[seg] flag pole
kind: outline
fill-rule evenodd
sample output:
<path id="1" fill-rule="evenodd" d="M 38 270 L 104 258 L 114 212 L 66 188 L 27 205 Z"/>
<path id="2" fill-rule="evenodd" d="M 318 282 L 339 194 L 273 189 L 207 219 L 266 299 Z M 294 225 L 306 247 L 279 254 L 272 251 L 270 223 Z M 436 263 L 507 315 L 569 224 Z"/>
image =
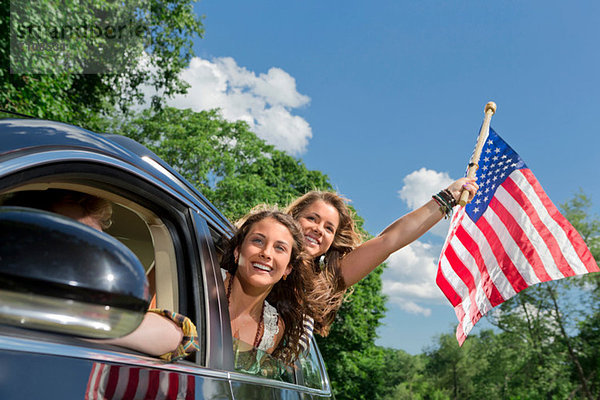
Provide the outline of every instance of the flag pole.
<path id="1" fill-rule="evenodd" d="M 497 105 L 493 102 L 488 102 L 485 107 L 484 112 L 485 114 L 484 119 L 472 157 L 468 167 L 467 177 L 474 177 L 478 168 L 478 164 L 483 146 L 489 133 L 489 129 L 492 116 L 496 111 Z M 467 204 L 469 193 L 467 190 L 463 190 L 459 200 L 459 204 L 462 208 Z"/>

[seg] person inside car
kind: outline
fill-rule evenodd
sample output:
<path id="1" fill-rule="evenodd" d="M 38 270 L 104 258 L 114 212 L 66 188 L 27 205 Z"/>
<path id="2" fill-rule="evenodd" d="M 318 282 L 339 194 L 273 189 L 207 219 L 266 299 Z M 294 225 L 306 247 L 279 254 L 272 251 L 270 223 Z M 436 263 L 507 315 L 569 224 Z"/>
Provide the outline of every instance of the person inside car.
<path id="1" fill-rule="evenodd" d="M 301 353 L 300 338 L 303 331 L 303 317 L 305 313 L 307 285 L 310 281 L 310 264 L 304 252 L 304 238 L 298 224 L 288 215 L 279 211 L 262 208 L 252 211 L 238 222 L 239 228 L 226 245 L 226 249 L 221 261 L 221 268 L 227 271 L 224 283 L 229 306 L 232 332 L 234 337 L 290 365 Z"/>
<path id="2" fill-rule="evenodd" d="M 116 345 L 128 348 L 169 361 L 180 359 L 199 349 L 197 333 L 194 324 L 186 317 L 168 310 L 156 309 L 150 309 L 145 315 L 143 320 L 136 330 L 121 338 L 100 340 L 94 342 Z M 6 206 L 17 206 L 33 208 L 56 213 L 76 220 L 96 230 L 103 231 L 111 226 L 112 206 L 108 200 L 95 196 L 71 190 L 55 189 L 49 189 L 42 191 L 23 191 L 14 193 L 2 200 L 0 204 Z"/>

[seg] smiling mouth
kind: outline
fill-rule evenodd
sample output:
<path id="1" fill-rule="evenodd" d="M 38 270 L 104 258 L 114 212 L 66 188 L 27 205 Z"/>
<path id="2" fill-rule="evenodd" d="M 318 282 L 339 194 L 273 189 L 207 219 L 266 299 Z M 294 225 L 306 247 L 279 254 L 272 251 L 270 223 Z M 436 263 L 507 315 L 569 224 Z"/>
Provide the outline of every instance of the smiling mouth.
<path id="1" fill-rule="evenodd" d="M 318 246 L 319 244 L 319 242 L 314 238 L 310 236 L 305 236 L 305 241 L 312 245 Z"/>
<path id="2" fill-rule="evenodd" d="M 272 270 L 272 268 L 268 266 L 258 263 L 252 263 L 252 266 L 257 269 L 262 270 L 260 271 L 271 272 Z"/>

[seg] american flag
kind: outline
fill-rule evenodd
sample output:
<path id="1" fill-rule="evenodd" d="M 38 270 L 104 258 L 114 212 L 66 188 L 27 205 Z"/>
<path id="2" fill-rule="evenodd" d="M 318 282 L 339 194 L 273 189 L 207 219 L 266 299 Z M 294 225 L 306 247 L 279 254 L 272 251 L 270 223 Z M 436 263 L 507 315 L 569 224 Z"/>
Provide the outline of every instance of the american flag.
<path id="1" fill-rule="evenodd" d="M 599 271 L 597 264 L 580 235 L 552 203 L 531 171 L 517 153 L 491 128 L 483 148 L 477 172 L 479 190 L 474 200 L 465 207 L 456 209 L 449 230 L 439 261 L 436 282 L 453 306 L 459 322 L 456 335 L 458 341 L 461 346 L 468 334 L 480 318 L 493 308 L 530 286 L 538 283 L 586 273 Z"/>
<path id="2" fill-rule="evenodd" d="M 86 400 L 109 400 L 113 399 L 126 400 L 191 400 L 195 398 L 195 381 L 193 375 L 154 369 L 99 363 L 94 363 L 89 378 L 84 398 Z"/>

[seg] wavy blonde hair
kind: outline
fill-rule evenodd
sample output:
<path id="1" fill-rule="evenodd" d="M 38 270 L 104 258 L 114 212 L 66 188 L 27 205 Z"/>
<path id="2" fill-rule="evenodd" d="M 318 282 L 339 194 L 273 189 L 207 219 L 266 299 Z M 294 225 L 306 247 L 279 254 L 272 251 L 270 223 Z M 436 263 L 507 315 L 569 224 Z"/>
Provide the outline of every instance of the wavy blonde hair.
<path id="1" fill-rule="evenodd" d="M 347 290 L 339 265 L 341 259 L 359 245 L 362 241 L 362 235 L 357 231 L 354 219 L 356 214 L 347 206 L 348 200 L 336 193 L 325 191 L 310 191 L 288 205 L 286 212 L 298 221 L 306 209 L 316 201 L 322 201 L 334 207 L 338 212 L 340 220 L 331 245 L 321 262 L 320 257 L 313 261 L 313 282 L 310 295 L 309 314 L 315 319 L 315 332 L 327 337 L 331 325 L 345 297 Z"/>

